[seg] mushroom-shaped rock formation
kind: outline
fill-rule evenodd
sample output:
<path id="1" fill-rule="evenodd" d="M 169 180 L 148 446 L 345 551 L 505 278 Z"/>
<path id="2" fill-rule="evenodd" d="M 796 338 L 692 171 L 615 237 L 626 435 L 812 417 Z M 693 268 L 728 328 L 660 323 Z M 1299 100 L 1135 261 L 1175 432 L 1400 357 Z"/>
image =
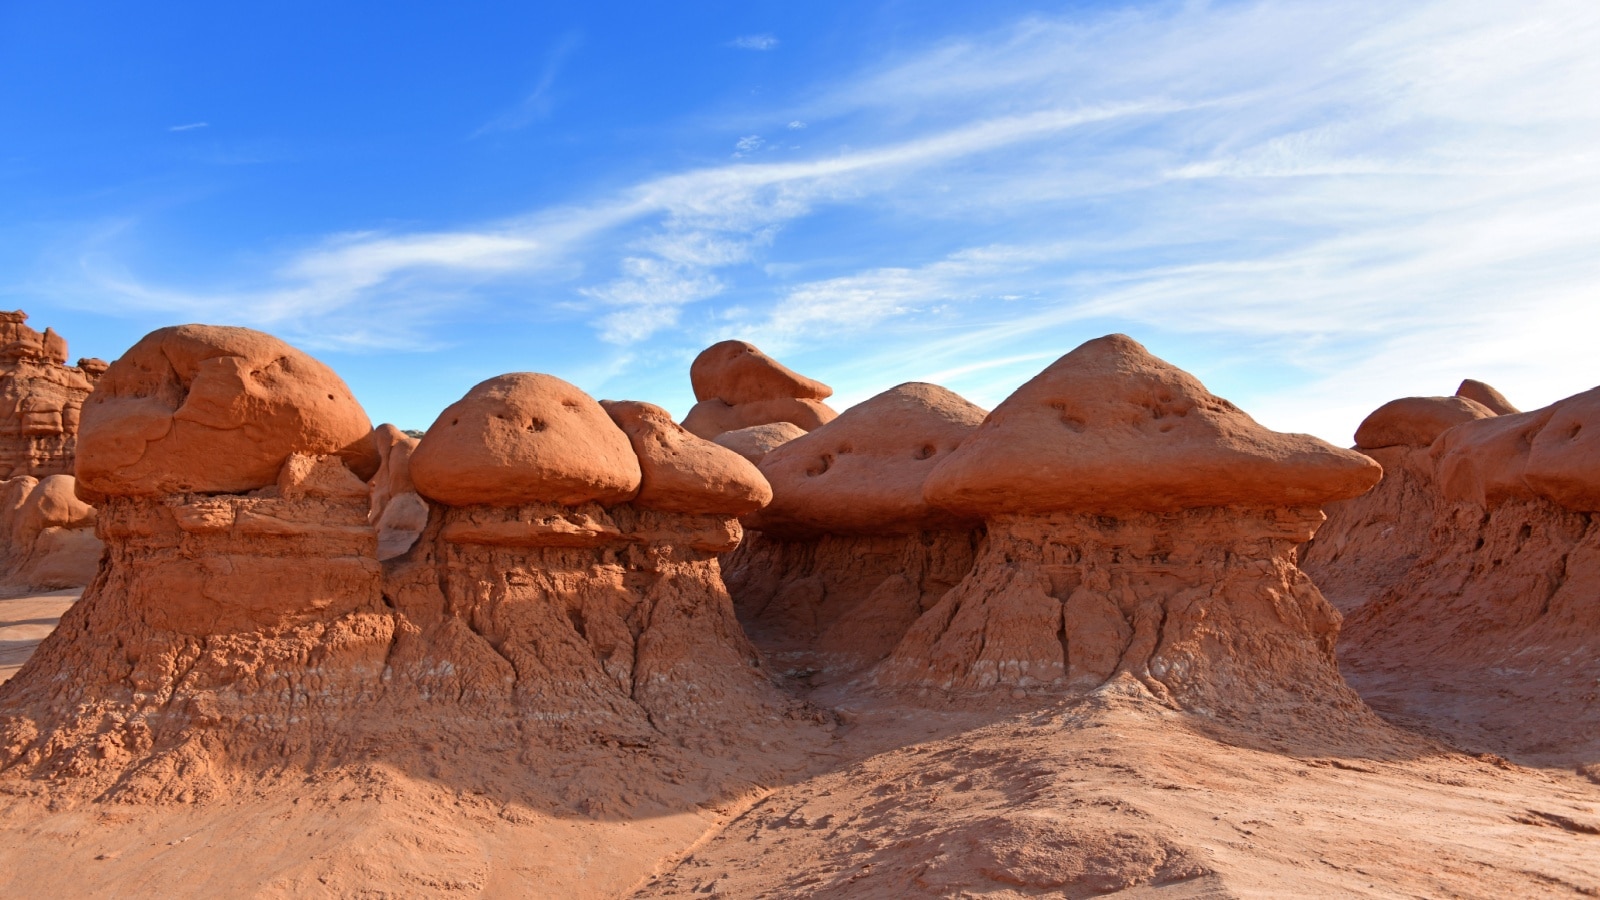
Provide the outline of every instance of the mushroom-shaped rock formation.
<path id="1" fill-rule="evenodd" d="M 627 438 L 595 400 L 571 384 L 553 376 L 534 373 L 512 373 L 491 378 L 473 387 L 462 399 L 444 410 L 422 439 L 410 458 L 411 477 L 422 496 L 452 506 L 546 502 L 575 506 L 590 502 L 609 504 L 630 499 L 640 486 L 640 466 Z"/>
<path id="2" fill-rule="evenodd" d="M 1114 679 L 1133 680 L 1167 703 L 1215 714 L 1294 719 L 1309 709 L 1355 722 L 1367 713 L 1339 677 L 1332 650 L 1340 618 L 1294 562 L 1295 551 L 1323 519 L 1317 504 L 1358 494 L 1377 482 L 1381 471 L 1370 459 L 1311 438 L 1269 431 L 1130 339 L 1117 334 L 1082 345 L 1011 395 L 928 476 L 924 494 L 933 504 L 987 518 L 987 539 L 970 574 L 920 618 L 874 674 L 880 686 L 950 692 L 1091 689 Z"/>
<path id="3" fill-rule="evenodd" d="M 664 408 L 640 401 L 602 401 L 603 408 L 626 434 L 638 458 L 642 474 L 640 488 L 633 504 L 640 508 L 694 514 L 742 516 L 757 511 L 771 501 L 772 491 L 766 480 L 753 465 L 733 451 L 693 435 L 676 423 Z"/>
<path id="4" fill-rule="evenodd" d="M 717 435 L 712 442 L 734 451 L 752 463 L 758 465 L 767 453 L 787 442 L 807 433 L 805 429 L 788 422 L 777 422 L 738 429 Z"/>
<path id="5" fill-rule="evenodd" d="M 1446 397 L 1411 397 L 1394 400 L 1378 408 L 1361 423 L 1355 434 L 1356 447 L 1363 451 L 1398 446 L 1427 447 L 1444 431 L 1459 424 L 1498 415 L 1493 410 L 1473 400 L 1458 396 Z"/>
<path id="6" fill-rule="evenodd" d="M 94 359 L 80 360 L 77 367 L 66 366 L 66 341 L 50 328 L 43 335 L 26 325 L 27 315 L 21 311 L 0 312 L 0 479 L 27 475 L 37 478 L 72 472 L 82 406 L 106 364 Z"/>
<path id="7" fill-rule="evenodd" d="M 1379 481 L 1381 469 L 1361 454 L 1335 448 L 1309 435 L 1276 433 L 1259 425 L 1230 402 L 1212 395 L 1192 376 L 1158 359 L 1126 335 L 1112 335 L 1088 342 L 1057 361 L 1006 399 L 959 451 L 945 459 L 927 479 L 927 500 L 947 509 L 987 516 L 1004 513 L 1169 511 L 1215 506 L 1310 507 L 1363 493 Z"/>
<path id="8" fill-rule="evenodd" d="M 0 768 L 63 777 L 95 793 L 111 787 L 126 797 L 203 797 L 243 771 L 311 758 L 346 739 L 348 723 L 376 697 L 395 628 L 393 612 L 383 601 L 374 530 L 367 524 L 368 490 L 361 477 L 376 467 L 365 413 L 326 367 L 271 337 L 243 329 L 186 326 L 155 331 L 109 367 L 84 414 L 79 467 L 94 478 L 96 535 L 106 544 L 99 571 L 80 600 L 17 676 L 0 688 Z"/>
<path id="9" fill-rule="evenodd" d="M 158 497 L 186 493 L 241 493 L 273 485 L 285 461 L 293 454 L 338 455 L 359 475 L 367 478 L 377 469 L 378 458 L 369 438 L 371 424 L 343 381 L 323 364 L 274 337 L 245 328 L 197 325 L 162 328 L 146 336 L 109 367 L 84 407 L 76 470 L 80 488 L 90 496 Z"/>
<path id="10" fill-rule="evenodd" d="M 708 440 L 726 432 L 758 425 L 786 422 L 808 431 L 827 423 L 837 414 L 822 401 L 832 394 L 831 387 L 795 373 L 750 344 L 738 341 L 724 341 L 709 347 L 698 356 L 691 367 L 691 382 L 698 402 L 684 419 L 683 426 L 692 433 Z"/>
<path id="11" fill-rule="evenodd" d="M 1484 382 L 1472 379 L 1463 379 L 1456 392 L 1456 396 L 1471 400 L 1487 408 L 1497 415 L 1515 414 L 1522 411 L 1513 405 L 1494 387 Z"/>
<path id="12" fill-rule="evenodd" d="M 54 777 L 61 788 L 126 799 L 206 799 L 281 773 L 383 764 L 555 810 L 604 815 L 706 802 L 753 779 L 774 778 L 779 761 L 724 767 L 732 748 L 775 738 L 806 741 L 811 733 L 769 681 L 733 615 L 715 555 L 738 543 L 741 528 L 732 513 L 694 514 L 586 501 L 566 506 L 575 489 L 546 450 L 561 451 L 585 433 L 619 443 L 639 480 L 629 438 L 592 399 L 547 377 L 529 375 L 539 402 L 520 405 L 515 391 L 491 404 L 464 405 L 443 422 L 475 423 L 476 438 L 457 432 L 436 446 L 450 449 L 507 447 L 505 416 L 545 413 L 554 441 L 510 447 L 508 459 L 546 464 L 538 482 L 549 494 L 522 503 L 420 506 L 426 522 L 416 543 L 380 564 L 381 525 L 406 497 L 409 439 L 385 427 L 368 439 L 384 463 L 370 486 L 337 455 L 290 453 L 272 484 L 244 493 L 108 494 L 94 519 L 107 551 L 95 581 L 23 669 L 0 689 L 0 778 Z M 259 431 L 280 415 L 241 381 L 235 399 L 212 395 L 214 406 L 243 410 L 243 429 Z M 202 456 L 193 480 L 206 484 L 210 461 L 227 472 L 230 462 Z M 714 448 L 761 483 L 753 468 L 732 453 Z M 296 365 L 310 384 L 323 385 L 321 371 Z M 489 480 L 481 463 L 468 479 L 479 490 Z M 613 478 L 609 490 L 631 495 L 636 487 Z M 92 427 L 110 427 L 128 418 L 107 415 Z M 431 435 L 410 456 L 421 461 Z M 278 393 L 297 392 L 279 378 Z"/>
<path id="13" fill-rule="evenodd" d="M 696 749 L 754 738 L 756 726 L 783 704 L 738 625 L 716 559 L 740 541 L 738 514 L 758 508 L 771 495 L 759 472 L 736 454 L 681 431 L 660 408 L 636 403 L 599 404 L 574 387 L 549 376 L 521 374 L 490 379 L 444 412 L 410 457 L 411 475 L 422 495 L 441 504 L 418 546 L 390 564 L 391 598 L 402 615 L 421 631 L 416 651 L 400 652 L 430 691 L 453 689 L 431 660 L 445 650 L 454 672 L 466 673 L 491 708 L 513 710 L 528 739 L 551 741 L 595 734 L 629 746 L 651 745 L 663 734 Z"/>
<path id="14" fill-rule="evenodd" d="M 814 670 L 821 682 L 880 661 L 921 613 L 964 576 L 981 536 L 981 519 L 932 507 L 923 498 L 923 480 L 983 421 L 985 411 L 942 387 L 908 382 L 848 410 L 833 421 L 766 454 L 759 467 L 773 485 L 773 504 L 744 520 L 753 531 L 723 563 L 738 607 L 757 641 L 788 668 Z"/>
<path id="15" fill-rule="evenodd" d="M 372 438 L 380 459 L 379 469 L 369 483 L 371 491 L 368 519 L 378 533 L 378 560 L 383 561 L 400 556 L 410 549 L 426 528 L 429 516 L 429 506 L 417 492 L 410 475 L 410 458 L 420 440 L 406 434 L 394 425 L 385 423 L 374 429 Z"/>
<path id="16" fill-rule="evenodd" d="M 39 479 L 22 475 L 0 482 L 0 567 L 6 587 L 33 590 L 49 590 L 88 585 L 95 574 L 103 544 L 94 535 L 95 510 L 76 497 L 73 475 L 58 474 Z"/>
<path id="17" fill-rule="evenodd" d="M 1338 586 L 1332 595 L 1347 612 L 1339 651 L 1346 673 L 1365 693 L 1409 714 L 1452 716 L 1509 748 L 1532 752 L 1573 751 L 1600 755 L 1600 710 L 1592 701 L 1593 686 L 1600 681 L 1600 659 L 1592 650 L 1600 623 L 1600 443 L 1600 388 L 1562 400 L 1542 409 L 1468 421 L 1444 431 L 1430 448 L 1395 447 L 1370 451 L 1385 467 L 1385 480 L 1369 495 L 1329 506 L 1329 520 L 1301 556 L 1312 577 Z"/>

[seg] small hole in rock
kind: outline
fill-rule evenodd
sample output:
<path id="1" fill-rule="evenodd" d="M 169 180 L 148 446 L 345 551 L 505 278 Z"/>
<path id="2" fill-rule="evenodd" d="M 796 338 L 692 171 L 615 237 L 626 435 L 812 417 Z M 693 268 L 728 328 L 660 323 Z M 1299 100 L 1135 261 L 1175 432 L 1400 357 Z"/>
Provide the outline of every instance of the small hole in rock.
<path id="1" fill-rule="evenodd" d="M 933 445 L 929 444 L 923 446 L 916 451 L 915 458 L 919 460 L 925 460 L 935 455 L 938 449 Z"/>

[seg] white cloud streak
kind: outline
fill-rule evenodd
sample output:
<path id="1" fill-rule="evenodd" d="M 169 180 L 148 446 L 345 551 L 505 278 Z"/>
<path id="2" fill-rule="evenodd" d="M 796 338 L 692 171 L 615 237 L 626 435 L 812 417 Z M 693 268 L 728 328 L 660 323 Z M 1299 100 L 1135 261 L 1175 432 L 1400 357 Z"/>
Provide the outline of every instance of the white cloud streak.
<path id="1" fill-rule="evenodd" d="M 608 194 L 461 231 L 335 236 L 283 263 L 266 289 L 230 294 L 227 302 L 267 323 L 356 315 L 422 289 L 443 293 L 540 273 L 564 280 L 604 341 L 626 345 L 659 338 L 698 344 L 712 328 L 801 353 L 825 345 L 854 347 L 859 391 L 894 377 L 951 377 L 958 388 L 995 392 L 1022 367 L 1071 348 L 1062 334 L 1093 326 L 1179 336 L 1215 348 L 1253 348 L 1243 362 L 1214 349 L 1216 365 L 1246 372 L 1244 402 L 1270 424 L 1340 437 L 1351 417 L 1403 392 L 1447 393 L 1461 376 L 1499 378 L 1514 400 L 1546 402 L 1595 380 L 1583 342 L 1600 321 L 1600 53 L 1600 7 L 1580 0 L 1384 5 L 1348 1 L 1170 5 L 1090 17 L 1034 17 L 989 34 L 957 37 L 819 87 L 808 100 L 775 111 L 760 129 L 808 126 L 809 156 L 748 155 L 760 138 L 741 139 L 735 162 L 666 174 Z M 839 210 L 885 233 L 866 248 L 786 244 L 785 235 Z M 183 307 L 197 296 L 117 279 L 113 288 L 138 303 Z M 684 310 L 721 303 L 690 322 Z"/>
<path id="2" fill-rule="evenodd" d="M 767 51 L 775 49 L 779 44 L 778 39 L 770 34 L 752 34 L 734 38 L 729 44 L 732 48 L 759 51 Z"/>

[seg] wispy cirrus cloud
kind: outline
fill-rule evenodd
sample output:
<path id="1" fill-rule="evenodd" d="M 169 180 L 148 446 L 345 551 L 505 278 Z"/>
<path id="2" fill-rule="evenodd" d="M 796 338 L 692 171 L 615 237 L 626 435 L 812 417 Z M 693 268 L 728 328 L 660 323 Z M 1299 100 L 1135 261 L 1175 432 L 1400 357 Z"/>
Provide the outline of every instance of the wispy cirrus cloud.
<path id="1" fill-rule="evenodd" d="M 576 32 L 567 32 L 547 54 L 535 86 L 515 106 L 499 114 L 474 131 L 469 138 L 476 138 L 491 134 L 520 130 L 550 115 L 555 105 L 554 89 L 557 77 L 573 53 L 582 45 L 582 35 Z"/>
<path id="2" fill-rule="evenodd" d="M 484 286 L 543 277 L 566 313 L 587 315 L 597 339 L 623 348 L 655 341 L 690 349 L 714 334 L 736 335 L 799 354 L 833 352 L 845 398 L 903 377 L 939 377 L 991 404 L 1035 364 L 1099 330 L 1131 330 L 1207 356 L 1217 373 L 1271 424 L 1339 436 L 1340 423 L 1400 392 L 1447 392 L 1460 376 L 1495 377 L 1524 404 L 1594 380 L 1578 338 L 1600 324 L 1600 55 L 1600 7 L 1577 0 L 1537 0 L 1524 4 L 1441 2 L 1387 6 L 1348 1 L 1170 5 L 1092 15 L 1033 16 L 983 34 L 958 35 L 827 81 L 744 127 L 704 138 L 712 149 L 736 142 L 733 162 L 687 167 L 470 229 L 335 235 L 293 254 L 244 292 L 153 289 L 128 276 L 104 284 L 139 303 L 182 305 L 207 296 L 271 323 L 382 320 L 391 337 L 430 314 L 425 298 L 474 297 Z M 804 153 L 755 141 L 805 126 Z"/>
<path id="3" fill-rule="evenodd" d="M 779 40 L 771 34 L 762 33 L 739 36 L 731 40 L 728 45 L 733 48 L 758 51 L 767 51 L 775 49 L 779 44 Z"/>
<path id="4" fill-rule="evenodd" d="M 171 126 L 166 129 L 170 132 L 183 132 L 203 129 L 209 127 L 209 123 L 201 121 Z"/>

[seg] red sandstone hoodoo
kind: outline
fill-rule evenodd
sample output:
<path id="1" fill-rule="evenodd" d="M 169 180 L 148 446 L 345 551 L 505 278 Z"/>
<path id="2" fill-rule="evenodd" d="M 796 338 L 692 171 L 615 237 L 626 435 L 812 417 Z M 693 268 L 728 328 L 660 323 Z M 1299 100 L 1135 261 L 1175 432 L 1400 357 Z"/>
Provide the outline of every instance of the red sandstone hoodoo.
<path id="1" fill-rule="evenodd" d="M 1294 550 L 1321 522 L 1320 504 L 1361 494 L 1378 481 L 1382 470 L 1369 459 L 1304 435 L 1274 433 L 1125 336 L 1111 335 L 1076 348 L 1010 396 L 926 477 L 923 496 L 935 507 L 987 521 L 987 536 L 971 573 L 916 623 L 875 674 L 882 687 L 950 692 L 1091 688 L 1123 676 L 1176 706 L 1265 718 L 1309 706 L 1359 715 L 1363 706 L 1341 681 L 1332 654 L 1339 618 L 1294 562 Z"/>
<path id="2" fill-rule="evenodd" d="M 825 384 L 793 372 L 752 345 L 741 341 L 725 341 L 706 348 L 691 365 L 691 380 L 697 402 L 682 423 L 689 432 L 708 440 L 724 433 L 758 425 L 786 422 L 808 432 L 832 420 L 838 414 L 821 401 L 832 395 L 832 389 Z"/>
<path id="3" fill-rule="evenodd" d="M 983 420 L 985 411 L 942 387 L 910 382 L 873 397 L 813 431 L 786 442 L 764 454 L 759 467 L 773 489 L 773 503 L 744 520 L 751 530 L 739 549 L 724 559 L 728 582 L 746 624 L 788 672 L 809 672 L 817 685 L 881 661 L 920 615 L 967 573 L 982 533 L 980 518 L 935 508 L 923 499 L 923 481 Z"/>
<path id="4" fill-rule="evenodd" d="M 734 618 L 715 558 L 740 540 L 737 518 L 771 496 L 758 471 L 735 453 L 689 435 L 648 404 L 614 404 L 610 413 L 565 381 L 525 372 L 489 380 L 447 410 L 417 445 L 388 427 L 374 432 L 344 384 L 324 366 L 276 339 L 247 329 L 183 326 L 154 332 L 112 365 L 84 416 L 80 489 L 101 502 L 95 525 L 108 550 L 95 582 L 21 672 L 0 688 L 0 766 L 9 776 L 70 776 L 73 789 L 131 797 L 199 799 L 237 781 L 377 759 L 478 786 L 505 775 L 512 796 L 598 813 L 647 806 L 695 760 L 698 797 L 712 797 L 764 770 L 762 765 L 720 769 L 727 744 L 759 740 L 794 725 Z M 525 774 L 569 765 L 611 772 L 619 755 L 628 756 L 630 779 L 543 779 Z"/>
<path id="5" fill-rule="evenodd" d="M 1472 398 L 1466 414 L 1441 417 L 1440 410 L 1463 408 L 1446 398 L 1408 398 L 1380 406 L 1357 430 L 1358 446 L 1385 466 L 1386 480 L 1370 494 L 1329 506 L 1329 521 L 1304 553 L 1305 565 L 1349 616 L 1340 647 L 1349 676 L 1382 706 L 1411 714 L 1449 715 L 1504 746 L 1531 752 L 1600 752 L 1600 655 L 1594 652 L 1600 620 L 1600 388 L 1521 414 L 1488 384 L 1467 380 L 1457 394 Z"/>

